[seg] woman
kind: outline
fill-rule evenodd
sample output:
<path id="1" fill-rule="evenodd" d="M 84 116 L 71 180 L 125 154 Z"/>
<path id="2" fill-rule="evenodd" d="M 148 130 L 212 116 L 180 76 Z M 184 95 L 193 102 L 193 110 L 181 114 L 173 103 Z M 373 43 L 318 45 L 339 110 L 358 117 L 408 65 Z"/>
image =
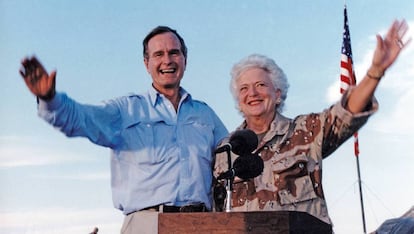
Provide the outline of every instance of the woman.
<path id="1" fill-rule="evenodd" d="M 378 105 L 373 95 L 376 88 L 385 72 L 395 61 L 401 51 L 409 41 L 405 43 L 401 41 L 408 29 L 407 22 L 395 20 L 384 39 L 377 34 L 377 44 L 372 63 L 365 76 L 357 86 L 350 89 L 344 94 L 340 101 L 322 112 L 298 116 L 292 120 L 281 114 L 287 94 L 288 84 L 286 76 L 273 60 L 262 55 L 251 55 L 237 63 L 232 70 L 231 91 L 245 120 L 236 130 L 249 129 L 256 133 L 259 143 L 255 152 L 264 160 L 264 169 L 262 174 L 252 179 L 243 181 L 239 177 L 234 180 L 231 206 L 233 211 L 276 211 L 281 210 L 306 212 L 321 220 L 326 227 L 331 231 L 331 221 L 329 217 L 322 187 L 322 160 L 328 156 L 365 124 L 368 119 L 377 109 Z M 216 177 L 228 169 L 227 158 L 217 155 L 214 171 Z M 238 155 L 231 154 L 233 162 Z"/>

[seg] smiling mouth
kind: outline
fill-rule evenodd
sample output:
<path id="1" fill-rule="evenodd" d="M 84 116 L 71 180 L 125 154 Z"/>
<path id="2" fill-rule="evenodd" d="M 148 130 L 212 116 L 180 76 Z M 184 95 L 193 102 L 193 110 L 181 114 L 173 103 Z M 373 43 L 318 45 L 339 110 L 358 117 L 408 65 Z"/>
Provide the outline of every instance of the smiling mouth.
<path id="1" fill-rule="evenodd" d="M 246 104 L 251 105 L 255 105 L 261 103 L 261 100 L 253 100 L 251 101 L 250 101 Z"/>
<path id="2" fill-rule="evenodd" d="M 175 68 L 171 68 L 169 69 L 161 69 L 159 70 L 161 74 L 169 74 L 177 72 L 176 71 L 176 69 Z"/>

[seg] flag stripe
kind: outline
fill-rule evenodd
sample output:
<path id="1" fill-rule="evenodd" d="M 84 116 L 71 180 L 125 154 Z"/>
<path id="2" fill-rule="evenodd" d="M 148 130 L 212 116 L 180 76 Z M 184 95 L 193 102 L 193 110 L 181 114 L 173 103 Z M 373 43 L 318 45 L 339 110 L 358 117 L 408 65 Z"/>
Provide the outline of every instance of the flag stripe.
<path id="1" fill-rule="evenodd" d="M 348 20 L 347 11 L 346 6 L 344 9 L 344 28 L 343 37 L 342 50 L 340 68 L 340 93 L 343 94 L 351 86 L 356 85 L 356 80 L 354 71 L 353 66 L 351 43 Z M 357 158 L 359 154 L 359 149 L 358 132 L 354 133 L 354 153 Z"/>

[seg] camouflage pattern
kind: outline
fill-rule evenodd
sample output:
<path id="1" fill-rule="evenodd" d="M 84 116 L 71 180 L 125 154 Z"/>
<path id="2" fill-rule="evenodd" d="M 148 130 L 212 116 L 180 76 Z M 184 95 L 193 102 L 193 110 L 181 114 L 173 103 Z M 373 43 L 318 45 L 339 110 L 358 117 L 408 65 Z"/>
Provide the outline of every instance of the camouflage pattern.
<path id="1" fill-rule="evenodd" d="M 357 131 L 377 109 L 378 105 L 375 98 L 365 112 L 353 115 L 344 109 L 349 92 L 341 99 L 341 101 L 320 113 L 314 113 L 306 115 L 301 115 L 292 120 L 277 113 L 268 131 L 260 142 L 256 151 L 264 161 L 264 169 L 261 175 L 253 179 L 246 181 L 236 178 L 233 185 L 232 206 L 232 211 L 299 211 L 306 212 L 331 225 L 322 185 L 322 160 L 328 156 Z M 226 152 L 216 155 L 214 171 L 216 177 L 228 169 Z M 237 130 L 246 128 L 245 121 Z M 232 153 L 232 161 L 239 156 Z"/>

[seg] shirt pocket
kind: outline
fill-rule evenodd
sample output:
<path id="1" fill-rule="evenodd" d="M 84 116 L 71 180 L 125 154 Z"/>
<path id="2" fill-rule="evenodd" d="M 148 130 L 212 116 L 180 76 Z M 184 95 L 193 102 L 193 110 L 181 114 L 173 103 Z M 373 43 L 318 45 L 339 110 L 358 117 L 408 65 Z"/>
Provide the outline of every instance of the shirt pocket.
<path id="1" fill-rule="evenodd" d="M 279 199 L 281 205 L 294 204 L 317 198 L 317 196 L 313 188 L 313 184 L 308 171 L 307 167 L 308 159 L 302 155 L 299 155 L 280 160 L 273 168 L 275 179 L 275 186 L 276 186 Z"/>
<path id="2" fill-rule="evenodd" d="M 150 164 L 155 163 L 157 159 L 153 156 L 154 148 L 154 128 L 152 124 L 143 122 L 140 122 L 127 126 L 122 133 L 122 137 L 125 143 L 121 149 L 119 149 L 122 153 L 119 159 L 124 162 L 135 164 Z"/>
<path id="3" fill-rule="evenodd" d="M 185 124 L 183 130 L 183 134 L 187 137 L 185 137 L 190 150 L 189 154 L 194 153 L 203 158 L 209 167 L 212 160 L 212 149 L 215 147 L 214 144 L 213 125 L 204 122 L 198 121 L 190 121 Z"/>
<path id="4" fill-rule="evenodd" d="M 304 202 L 312 199 L 317 198 L 317 196 L 312 186 L 312 182 L 310 177 L 311 176 L 307 175 L 302 177 L 297 178 L 294 180 L 295 186 L 296 187 L 294 192 L 288 189 L 283 189 L 278 191 L 278 195 L 280 199 L 280 201 L 279 201 L 281 205 L 294 205 L 297 203 Z"/>

